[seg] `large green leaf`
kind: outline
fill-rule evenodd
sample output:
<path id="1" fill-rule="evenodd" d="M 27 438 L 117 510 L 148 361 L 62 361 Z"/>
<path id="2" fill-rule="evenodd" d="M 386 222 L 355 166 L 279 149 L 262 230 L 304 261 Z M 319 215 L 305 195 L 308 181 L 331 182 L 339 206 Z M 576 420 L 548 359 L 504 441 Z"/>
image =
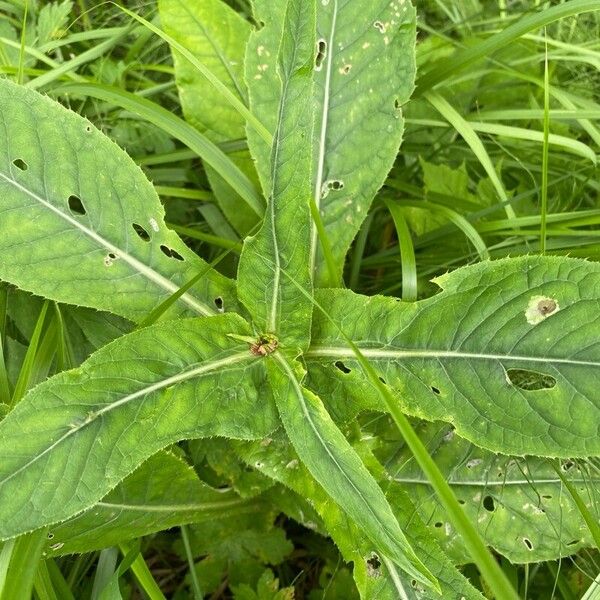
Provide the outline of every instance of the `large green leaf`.
<path id="1" fill-rule="evenodd" d="M 243 74 L 245 48 L 252 26 L 222 0 L 159 0 L 159 8 L 162 27 L 171 37 L 190 51 L 234 94 L 242 101 L 247 103 L 247 92 Z M 222 96 L 192 64 L 173 48 L 175 71 L 180 100 L 186 120 L 216 142 L 245 138 L 245 119 L 232 105 L 224 101 Z M 256 225 L 258 217 L 229 185 L 213 170 L 209 168 L 207 174 L 216 197 L 226 216 L 239 233 L 246 234 Z M 228 155 L 249 178 L 256 179 L 254 164 L 247 149 Z"/>
<path id="2" fill-rule="evenodd" d="M 291 349 L 308 347 L 312 304 L 299 288 L 311 290 L 311 276 L 308 268 L 311 217 L 309 208 L 311 159 L 310 154 L 314 114 L 311 103 L 306 101 L 312 94 L 312 65 L 314 50 L 314 30 L 315 16 L 313 3 L 300 0 L 289 0 L 277 67 L 278 78 L 277 85 L 282 91 L 272 155 L 272 188 L 263 225 L 256 236 L 246 241 L 240 260 L 238 279 L 238 291 L 240 299 L 248 309 L 260 333 L 277 335 L 282 345 Z"/>
<path id="3" fill-rule="evenodd" d="M 339 548 L 345 560 L 354 563 L 354 577 L 362 597 L 366 600 L 396 600 L 404 597 L 426 599 L 441 597 L 431 589 L 424 589 L 396 567 L 393 562 L 377 553 L 378 549 L 359 527 L 356 521 L 345 513 L 328 495 L 298 460 L 296 453 L 280 432 L 276 432 L 265 441 L 246 443 L 235 443 L 241 455 L 250 465 L 294 491 L 301 499 L 310 498 L 310 506 L 300 508 L 294 517 L 311 529 L 320 529 L 311 514 L 315 509 L 324 523 L 327 531 Z M 419 517 L 409 499 L 396 485 L 391 488 L 387 475 L 377 466 L 380 483 L 387 491 L 387 497 L 402 528 L 406 532 L 418 555 L 439 581 L 443 598 L 464 598 L 470 600 L 481 600 L 481 596 L 456 569 L 441 550 Z M 295 501 L 280 494 L 285 510 Z M 374 462 L 366 457 L 369 462 L 371 468 Z M 415 587 L 421 591 L 417 597 Z"/>
<path id="4" fill-rule="evenodd" d="M 573 554 L 585 546 L 594 546 L 591 535 L 578 509 L 548 460 L 537 458 L 520 458 L 497 455 L 476 447 L 458 436 L 447 426 L 434 422 L 421 430 L 421 437 L 428 441 L 428 448 L 466 512 L 476 526 L 480 535 L 487 543 L 514 563 L 524 563 L 555 559 Z M 448 521 L 444 510 L 407 448 L 400 450 L 397 442 L 385 449 L 387 468 L 396 482 L 411 496 L 420 514 L 447 553 L 457 562 L 470 562 L 471 558 L 460 537 Z M 598 506 L 598 476 L 582 468 L 574 462 L 564 462 L 563 470 L 584 500 L 592 508 Z"/>
<path id="5" fill-rule="evenodd" d="M 377 551 L 381 552 L 418 581 L 430 586 L 435 580 L 417 556 L 405 536 L 382 491 L 344 436 L 331 419 L 319 398 L 301 385 L 293 368 L 279 352 L 266 365 L 278 410 L 288 436 L 302 461 L 331 498 L 341 507 L 371 541 Z"/>
<path id="6" fill-rule="evenodd" d="M 55 300 L 106 310 L 138 321 L 200 271 L 206 275 L 173 306 L 171 315 L 186 313 L 208 315 L 218 312 L 214 302 L 228 310 L 236 306 L 234 284 L 210 268 L 183 244 L 177 235 L 166 228 L 163 209 L 153 188 L 142 172 L 125 153 L 86 120 L 46 97 L 4 80 L 0 80 L 0 252 L 4 258 L 0 263 L 0 278 L 27 290 Z"/>
<path id="7" fill-rule="evenodd" d="M 159 452 L 144 463 L 103 499 L 86 511 L 49 530 L 45 550 L 49 556 L 87 552 L 116 545 L 120 542 L 170 528 L 177 525 L 222 519 L 234 519 L 240 514 L 257 512 L 259 505 L 256 501 L 243 500 L 231 490 L 215 490 L 200 480 L 193 469 L 180 459 L 167 452 Z"/>
<path id="8" fill-rule="evenodd" d="M 6 538 L 68 518 L 96 503 L 148 457 L 168 445 L 185 438 L 219 436 L 241 439 L 253 439 L 264 436 L 277 426 L 276 413 L 266 386 L 264 368 L 244 343 L 235 342 L 229 334 L 249 335 L 251 330 L 244 320 L 233 313 L 204 319 L 189 319 L 155 325 L 120 338 L 96 352 L 78 369 L 59 374 L 33 389 L 0 424 L 0 538 Z"/>
<path id="9" fill-rule="evenodd" d="M 600 400 L 596 383 L 600 367 L 600 265 L 586 261 L 557 257 L 526 257 L 479 264 L 452 272 L 435 280 L 444 291 L 429 299 L 416 303 L 403 303 L 391 298 L 358 296 L 348 291 L 323 291 L 316 297 L 393 390 L 404 411 L 427 420 L 443 420 L 454 424 L 458 433 L 481 447 L 508 454 L 570 457 L 600 455 Z M 344 388 L 349 395 L 371 407 L 378 402 L 377 393 L 368 382 L 339 329 L 316 310 L 312 346 L 307 355 L 309 371 L 320 371 L 320 394 L 326 398 L 331 391 Z"/>
<path id="10" fill-rule="evenodd" d="M 332 247 L 339 276 L 343 267 L 344 256 L 366 215 L 374 195 L 381 186 L 393 164 L 402 138 L 403 126 L 401 107 L 409 98 L 414 84 L 415 11 L 409 0 L 375 0 L 368 2 L 356 2 L 344 0 L 317 1 L 317 43 L 313 68 L 315 79 L 316 129 L 312 147 L 312 188 L 316 204 L 321 210 L 326 231 Z M 274 130 L 278 90 L 275 73 L 275 57 L 281 34 L 281 3 L 274 3 L 269 0 L 254 0 L 255 21 L 265 23 L 264 27 L 250 37 L 246 58 L 246 76 L 252 110 L 269 129 Z M 264 187 L 268 189 L 268 145 L 249 129 L 248 138 Z M 317 240 L 316 227 L 312 228 L 312 259 L 316 261 L 317 283 L 327 281 L 327 273 Z"/>

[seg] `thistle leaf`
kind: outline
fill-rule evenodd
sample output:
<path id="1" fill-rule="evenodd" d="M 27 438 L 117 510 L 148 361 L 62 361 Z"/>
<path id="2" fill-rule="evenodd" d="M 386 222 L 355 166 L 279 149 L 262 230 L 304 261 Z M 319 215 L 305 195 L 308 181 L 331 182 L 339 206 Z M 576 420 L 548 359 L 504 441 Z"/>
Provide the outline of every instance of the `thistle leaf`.
<path id="1" fill-rule="evenodd" d="M 340 389 L 370 408 L 379 402 L 378 394 L 368 382 L 339 328 L 352 339 L 394 392 L 404 412 L 429 420 L 442 420 L 453 424 L 458 434 L 481 447 L 506 454 L 566 457 L 600 455 L 600 403 L 596 383 L 600 366 L 600 266 L 596 263 L 560 257 L 526 257 L 483 263 L 455 271 L 435 280 L 443 291 L 432 298 L 413 304 L 382 297 L 367 298 L 342 290 L 322 290 L 316 298 L 339 327 L 316 310 L 312 346 L 306 355 L 309 371 L 316 373 L 323 398 Z"/>
<path id="2" fill-rule="evenodd" d="M 193 288 L 181 296 L 170 312 L 170 316 L 185 314 L 207 315 L 216 314 L 215 298 L 226 311 L 236 307 L 234 284 L 213 270 L 185 246 L 178 236 L 165 226 L 163 208 L 151 184 L 126 153 L 83 118 L 44 96 L 3 79 L 0 83 L 0 100 L 2 127 L 0 131 L 0 253 L 0 278 L 28 291 L 54 300 L 106 310 L 137 322 L 201 271 L 206 273 Z"/>
<path id="3" fill-rule="evenodd" d="M 119 338 L 96 352 L 77 369 L 59 374 L 34 388 L 0 424 L 0 538 L 7 538 L 66 519 L 92 506 L 144 461 L 159 450 L 179 440 L 201 437 L 221 436 L 239 439 L 255 439 L 265 436 L 278 425 L 276 413 L 266 386 L 264 367 L 248 349 L 247 344 L 234 341 L 230 333 L 248 335 L 252 331 L 242 318 L 232 314 L 202 319 L 179 320 L 176 324 L 160 323 Z"/>

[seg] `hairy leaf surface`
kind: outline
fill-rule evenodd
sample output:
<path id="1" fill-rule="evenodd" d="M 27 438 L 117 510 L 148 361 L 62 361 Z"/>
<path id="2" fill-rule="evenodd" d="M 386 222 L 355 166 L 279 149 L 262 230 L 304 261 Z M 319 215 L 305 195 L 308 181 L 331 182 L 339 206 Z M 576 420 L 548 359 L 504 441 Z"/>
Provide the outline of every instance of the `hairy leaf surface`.
<path id="1" fill-rule="evenodd" d="M 187 248 L 177 235 L 166 228 L 163 209 L 154 189 L 142 172 L 125 153 L 86 120 L 49 99 L 3 79 L 0 86 L 0 278 L 28 291 L 56 300 L 110 311 L 135 321 L 139 320 L 200 271 L 206 274 L 191 290 L 182 295 L 171 311 L 171 315 L 184 314 L 216 314 L 215 299 L 227 310 L 236 307 L 234 284 L 217 273 Z"/>
<path id="2" fill-rule="evenodd" d="M 279 52 L 277 85 L 282 90 L 272 156 L 272 188 L 263 225 L 256 236 L 247 240 L 240 259 L 238 289 L 240 299 L 248 309 L 261 333 L 276 334 L 283 345 L 289 348 L 307 348 L 309 339 L 312 308 L 310 301 L 297 287 L 311 290 L 311 278 L 308 265 L 311 221 L 309 205 L 311 160 L 310 151 L 314 115 L 311 103 L 306 101 L 312 94 L 312 64 L 314 48 L 314 3 L 297 0 L 290 0 L 285 18 L 284 34 Z"/>
<path id="3" fill-rule="evenodd" d="M 68 518 L 96 503 L 147 458 L 165 446 L 186 438 L 213 436 L 252 439 L 263 436 L 276 427 L 278 421 L 265 381 L 264 368 L 248 350 L 248 345 L 231 340 L 230 333 L 247 335 L 252 331 L 242 318 L 232 314 L 203 319 L 190 319 L 155 325 L 120 338 L 96 352 L 80 368 L 60 374 L 33 389 L 0 425 L 0 538 L 6 538 Z"/>
<path id="4" fill-rule="evenodd" d="M 317 36 L 313 67 L 315 77 L 316 129 L 312 147 L 312 187 L 315 200 L 321 211 L 340 276 L 343 266 L 344 256 L 365 217 L 374 195 L 383 183 L 396 157 L 403 133 L 402 107 L 412 92 L 414 80 L 415 12 L 409 0 L 374 0 L 366 3 L 346 0 L 329 0 L 315 3 L 317 7 Z M 254 0 L 255 20 L 266 25 L 250 37 L 246 58 L 246 77 L 249 89 L 251 108 L 269 129 L 274 129 L 274 108 L 278 101 L 275 74 L 276 49 L 281 37 L 281 6 L 267 0 Z M 249 130 L 248 138 L 264 187 L 269 189 L 268 148 L 258 136 Z M 312 260 L 316 262 L 317 284 L 328 280 L 314 226 L 312 232 Z"/>
<path id="5" fill-rule="evenodd" d="M 159 8 L 162 26 L 167 33 L 191 52 L 242 101 L 247 103 L 247 92 L 243 73 L 245 47 L 251 31 L 251 25 L 222 0 L 159 0 Z M 245 119 L 222 96 L 190 62 L 173 49 L 175 71 L 180 100 L 186 120 L 216 142 L 241 139 L 245 137 Z M 208 167 L 207 172 L 212 188 L 225 215 L 239 233 L 245 235 L 257 224 L 258 217 L 229 185 L 213 170 Z M 256 171 L 248 150 L 241 150 L 229 155 L 238 167 L 252 180 L 257 180 Z"/>
<path id="6" fill-rule="evenodd" d="M 159 452 L 145 462 L 103 499 L 85 512 L 49 530 L 45 552 L 51 556 L 87 552 L 108 547 L 129 539 L 146 535 L 178 525 L 218 519 L 234 519 L 241 514 L 257 512 L 257 502 L 243 500 L 232 490 L 215 490 L 199 479 L 194 470 L 179 458 L 167 452 Z"/>
<path id="7" fill-rule="evenodd" d="M 591 262 L 564 258 L 527 257 L 480 264 L 455 271 L 435 280 L 444 290 L 432 298 L 414 304 L 383 297 L 364 298 L 347 291 L 322 291 L 316 298 L 379 371 L 406 412 L 428 420 L 443 420 L 454 424 L 458 433 L 481 447 L 506 454 L 572 457 L 600 454 L 600 400 L 596 384 L 600 368 L 600 265 Z M 310 370 L 321 370 L 320 382 L 327 386 L 326 372 L 333 388 L 341 385 L 358 401 L 362 396 L 371 407 L 378 399 L 338 329 L 316 312 L 312 347 L 307 355 Z M 328 389 L 318 390 L 327 398 Z"/>
<path id="8" fill-rule="evenodd" d="M 292 367 L 280 354 L 266 364 L 278 410 L 288 436 L 299 456 L 316 480 L 333 500 L 338 503 L 371 541 L 377 550 L 383 553 L 411 576 L 429 586 L 434 579 L 417 557 L 401 529 L 383 493 L 347 440 L 331 419 L 319 398 L 301 385 Z"/>

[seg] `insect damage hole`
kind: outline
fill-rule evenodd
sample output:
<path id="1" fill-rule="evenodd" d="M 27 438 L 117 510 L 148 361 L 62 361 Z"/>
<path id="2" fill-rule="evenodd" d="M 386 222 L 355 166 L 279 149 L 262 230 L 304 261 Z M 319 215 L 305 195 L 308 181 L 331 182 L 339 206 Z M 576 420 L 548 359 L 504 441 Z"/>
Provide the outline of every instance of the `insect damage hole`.
<path id="1" fill-rule="evenodd" d="M 492 496 L 488 495 L 483 498 L 483 507 L 489 512 L 494 512 L 496 507 L 495 506 L 495 502 Z"/>
<path id="2" fill-rule="evenodd" d="M 22 159 L 18 158 L 13 161 L 13 165 L 17 168 L 22 171 L 26 171 L 28 168 L 28 164 Z"/>
<path id="3" fill-rule="evenodd" d="M 351 373 L 351 369 L 346 366 L 342 361 L 337 361 L 333 364 L 338 370 L 345 374 L 347 374 Z"/>
<path id="4" fill-rule="evenodd" d="M 322 68 L 325 59 L 327 55 L 327 43 L 325 39 L 320 39 L 317 43 L 317 51 L 315 59 L 315 70 L 319 72 Z"/>
<path id="5" fill-rule="evenodd" d="M 369 577 L 376 578 L 380 577 L 381 573 L 380 568 L 381 570 L 381 563 L 380 559 L 378 555 L 373 552 L 366 561 L 367 574 Z"/>
<path id="6" fill-rule="evenodd" d="M 531 541 L 527 538 L 523 538 L 523 542 L 529 551 L 532 551 L 533 549 L 533 545 Z"/>
<path id="7" fill-rule="evenodd" d="M 536 391 L 552 389 L 556 386 L 557 381 L 553 376 L 539 372 L 525 369 L 508 369 L 506 372 L 506 377 L 508 382 L 518 388 L 525 391 Z"/>
<path id="8" fill-rule="evenodd" d="M 113 252 L 109 252 L 104 258 L 104 266 L 106 267 L 110 267 L 113 265 L 114 261 L 118 260 L 120 258 Z"/>
<path id="9" fill-rule="evenodd" d="M 82 216 L 86 214 L 87 212 L 84 205 L 79 197 L 75 195 L 71 195 L 68 199 L 68 205 L 70 210 L 72 214 Z"/>
<path id="10" fill-rule="evenodd" d="M 141 239 L 146 242 L 150 242 L 150 235 L 146 229 L 137 223 L 132 223 L 132 226 L 135 232 L 138 236 Z"/>
<path id="11" fill-rule="evenodd" d="M 525 312 L 526 319 L 529 324 L 535 325 L 540 323 L 560 310 L 560 307 L 556 299 L 544 296 L 533 296 L 529 302 Z"/>
<path id="12" fill-rule="evenodd" d="M 164 245 L 160 245 L 160 249 L 167 257 L 175 259 L 179 261 L 184 261 L 184 258 L 175 250 Z"/>
<path id="13" fill-rule="evenodd" d="M 221 312 L 223 311 L 223 307 L 224 305 L 222 297 L 219 296 L 214 299 L 214 303 L 217 309 Z"/>
<path id="14" fill-rule="evenodd" d="M 325 199 L 331 191 L 341 191 L 344 187 L 344 182 L 340 180 L 328 180 L 323 183 L 321 190 L 321 197 Z"/>

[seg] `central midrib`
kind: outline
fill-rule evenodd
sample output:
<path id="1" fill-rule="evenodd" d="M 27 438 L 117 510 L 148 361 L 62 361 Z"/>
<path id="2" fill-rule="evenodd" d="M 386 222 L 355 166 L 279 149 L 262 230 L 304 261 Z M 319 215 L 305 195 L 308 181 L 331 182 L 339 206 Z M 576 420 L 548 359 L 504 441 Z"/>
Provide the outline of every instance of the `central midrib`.
<path id="1" fill-rule="evenodd" d="M 61 444 L 67 439 L 73 436 L 103 415 L 140 397 L 187 380 L 207 374 L 221 368 L 257 359 L 245 350 L 224 358 L 205 363 L 200 366 L 156 382 L 123 397 L 94 412 L 90 412 L 85 419 L 70 429 L 49 446 L 19 468 L 0 481 L 0 486 L 27 469 Z"/>
<path id="2" fill-rule="evenodd" d="M 365 358 L 378 359 L 399 360 L 415 358 L 452 358 L 472 360 L 503 360 L 507 361 L 550 364 L 564 364 L 577 366 L 600 367 L 600 362 L 556 357 L 542 357 L 489 353 L 464 352 L 451 350 L 427 350 L 405 349 L 391 350 L 380 348 L 359 348 L 360 352 Z M 356 358 L 356 354 L 350 347 L 338 346 L 326 346 L 312 345 L 304 356 L 308 358 Z"/>
<path id="3" fill-rule="evenodd" d="M 96 232 L 90 229 L 73 217 L 65 213 L 48 201 L 10 177 L 0 171 L 0 178 L 35 200 L 104 248 L 109 252 L 112 252 L 143 276 L 158 286 L 172 294 L 178 292 L 180 287 L 136 258 L 110 242 Z M 183 293 L 178 299 L 196 312 L 204 316 L 213 316 L 216 312 L 187 293 Z"/>
<path id="4" fill-rule="evenodd" d="M 321 210 L 321 191 L 323 183 L 326 143 L 328 126 L 331 82 L 332 75 L 335 31 L 337 22 L 338 4 L 338 0 L 334 0 L 330 35 L 327 44 L 327 58 L 323 99 L 323 109 L 321 123 L 317 165 L 317 173 L 315 183 L 314 199 L 317 210 Z M 317 250 L 318 233 L 316 226 L 313 220 L 311 231 L 310 265 L 311 273 L 314 273 Z"/>

